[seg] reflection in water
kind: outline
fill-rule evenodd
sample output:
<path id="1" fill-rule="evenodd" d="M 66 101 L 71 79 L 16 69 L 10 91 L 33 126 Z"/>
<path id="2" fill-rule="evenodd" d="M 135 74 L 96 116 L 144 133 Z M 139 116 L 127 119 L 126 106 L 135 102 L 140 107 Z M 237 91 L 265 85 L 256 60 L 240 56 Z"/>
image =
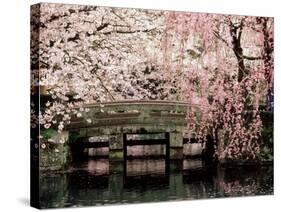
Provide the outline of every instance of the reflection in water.
<path id="1" fill-rule="evenodd" d="M 102 159 L 98 160 L 89 160 L 88 163 L 88 167 L 87 165 L 88 171 L 89 173 L 95 175 L 108 175 L 109 173 L 109 160 L 105 159 Z"/>
<path id="2" fill-rule="evenodd" d="M 236 196 L 273 194 L 273 167 L 269 165 L 256 167 L 249 166 L 225 168 L 219 167 L 208 167 L 200 160 L 185 160 L 180 164 L 171 161 L 159 160 L 128 160 L 123 166 L 123 162 L 110 164 L 106 158 L 100 160 L 91 160 L 74 164 L 66 173 L 54 174 L 46 173 L 42 174 L 40 181 L 40 199 L 42 208 L 55 207 L 71 207 L 95 205 L 106 204 L 115 204 L 160 201 L 178 200 Z"/>
<path id="3" fill-rule="evenodd" d="M 167 189 L 169 185 L 169 173 L 167 172 L 165 159 L 153 160 L 140 160 L 134 159 L 136 160 L 127 160 L 126 163 L 123 181 L 123 187 L 127 189 L 136 190 L 142 190 L 139 192 L 146 190 L 152 190 Z"/>
<path id="4" fill-rule="evenodd" d="M 151 160 L 145 160 L 136 159 L 132 160 L 127 160 L 126 163 L 126 176 L 130 176 L 154 174 L 164 174 L 165 176 L 166 166 L 165 159 Z"/>
<path id="5" fill-rule="evenodd" d="M 183 170 L 190 170 L 198 168 L 202 168 L 203 166 L 203 161 L 200 159 L 186 159 L 184 160 L 183 161 Z"/>

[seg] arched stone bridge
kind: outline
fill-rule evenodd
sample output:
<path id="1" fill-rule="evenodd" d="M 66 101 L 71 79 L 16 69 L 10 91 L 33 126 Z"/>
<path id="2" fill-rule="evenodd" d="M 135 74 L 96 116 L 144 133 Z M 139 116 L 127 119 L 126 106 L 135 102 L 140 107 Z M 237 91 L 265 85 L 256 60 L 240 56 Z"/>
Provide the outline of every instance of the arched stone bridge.
<path id="1" fill-rule="evenodd" d="M 73 117 L 71 123 L 66 127 L 70 134 L 79 134 L 81 142 L 88 148 L 98 146 L 100 147 L 108 145 L 109 147 L 109 157 L 113 159 L 116 158 L 123 158 L 127 153 L 127 146 L 138 145 L 143 145 L 166 144 L 166 156 L 172 159 L 178 159 L 183 158 L 183 139 L 184 129 L 187 123 L 186 118 L 186 112 L 192 107 L 196 107 L 196 105 L 190 105 L 185 102 L 169 101 L 121 101 L 119 102 L 113 102 L 89 104 L 83 105 L 83 109 L 81 118 Z M 103 136 L 106 135 L 111 136 L 108 142 L 101 142 L 97 143 L 88 141 L 88 138 L 96 136 Z M 144 139 L 144 134 L 156 135 L 160 135 L 159 139 Z M 135 140 L 133 136 L 138 134 L 139 138 Z"/>

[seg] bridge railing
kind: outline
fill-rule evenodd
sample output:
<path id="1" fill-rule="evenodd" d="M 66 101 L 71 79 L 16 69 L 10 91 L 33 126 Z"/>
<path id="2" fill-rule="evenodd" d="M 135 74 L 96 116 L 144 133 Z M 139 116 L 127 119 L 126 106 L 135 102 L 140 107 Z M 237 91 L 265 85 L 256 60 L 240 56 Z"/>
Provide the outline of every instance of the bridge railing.
<path id="1" fill-rule="evenodd" d="M 98 111 L 102 110 L 105 112 L 123 112 L 136 110 L 143 111 L 172 111 L 180 113 L 181 112 L 186 112 L 187 106 L 191 106 L 185 102 L 171 101 L 161 101 L 157 100 L 153 101 L 143 100 L 136 100 L 134 101 L 126 101 L 112 102 L 98 103 L 90 104 L 86 104 L 82 107 L 87 108 L 88 108 L 94 111 Z"/>
<path id="2" fill-rule="evenodd" d="M 191 105 L 185 102 L 171 101 L 152 101 L 141 100 L 137 101 L 127 101 L 111 102 L 88 104 L 83 105 L 84 110 L 81 117 L 73 116 L 71 123 L 67 128 L 74 128 L 96 126 L 100 126 L 124 124 L 137 124 L 135 123 L 144 124 L 170 123 L 172 124 L 183 125 L 185 121 L 187 111 L 191 107 L 195 107 L 200 108 L 196 105 Z M 90 124 L 85 121 L 91 119 Z"/>

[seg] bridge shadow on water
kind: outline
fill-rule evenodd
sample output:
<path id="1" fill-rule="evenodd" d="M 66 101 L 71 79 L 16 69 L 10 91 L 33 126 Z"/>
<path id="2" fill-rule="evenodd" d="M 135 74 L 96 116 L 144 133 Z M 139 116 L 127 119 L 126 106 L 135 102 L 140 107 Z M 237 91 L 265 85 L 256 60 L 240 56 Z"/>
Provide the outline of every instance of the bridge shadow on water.
<path id="1" fill-rule="evenodd" d="M 119 161 L 112 162 L 107 159 L 91 159 L 78 161 L 74 162 L 66 172 L 62 173 L 43 173 L 40 179 L 40 200 L 43 208 L 52 207 L 68 207 L 98 205 L 130 203 L 163 201 L 223 197 L 253 195 L 262 195 L 273 194 L 273 166 L 238 167 L 226 168 L 215 166 L 208 166 L 200 159 L 172 160 L 160 158 L 161 159 L 127 159 L 125 162 Z"/>

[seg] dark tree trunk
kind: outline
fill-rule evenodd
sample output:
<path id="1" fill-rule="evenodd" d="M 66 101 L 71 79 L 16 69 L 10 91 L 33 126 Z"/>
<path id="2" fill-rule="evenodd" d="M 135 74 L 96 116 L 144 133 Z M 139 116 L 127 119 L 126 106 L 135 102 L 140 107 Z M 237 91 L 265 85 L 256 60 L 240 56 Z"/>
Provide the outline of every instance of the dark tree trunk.
<path id="1" fill-rule="evenodd" d="M 242 81 L 245 74 L 245 67 L 243 54 L 243 50 L 241 46 L 241 38 L 243 27 L 243 19 L 240 24 L 238 26 L 231 22 L 230 23 L 230 34 L 232 38 L 232 48 L 235 55 L 237 59 L 238 67 L 238 82 L 240 82 Z"/>
<path id="2" fill-rule="evenodd" d="M 207 135 L 206 145 L 205 150 L 203 156 L 203 158 L 206 164 L 211 164 L 218 159 L 216 158 L 214 158 L 215 152 L 215 140 L 213 136 L 209 135 Z"/>
<path id="3" fill-rule="evenodd" d="M 274 41 L 273 36 L 268 29 L 268 24 L 269 18 L 265 17 L 261 17 L 263 18 L 257 18 L 257 22 L 262 24 L 262 30 L 264 38 L 263 47 L 263 53 L 262 58 L 264 62 L 265 68 L 265 77 L 268 83 L 269 84 L 270 84 L 272 79 L 273 65 L 273 51 L 274 47 L 273 42 Z"/>

